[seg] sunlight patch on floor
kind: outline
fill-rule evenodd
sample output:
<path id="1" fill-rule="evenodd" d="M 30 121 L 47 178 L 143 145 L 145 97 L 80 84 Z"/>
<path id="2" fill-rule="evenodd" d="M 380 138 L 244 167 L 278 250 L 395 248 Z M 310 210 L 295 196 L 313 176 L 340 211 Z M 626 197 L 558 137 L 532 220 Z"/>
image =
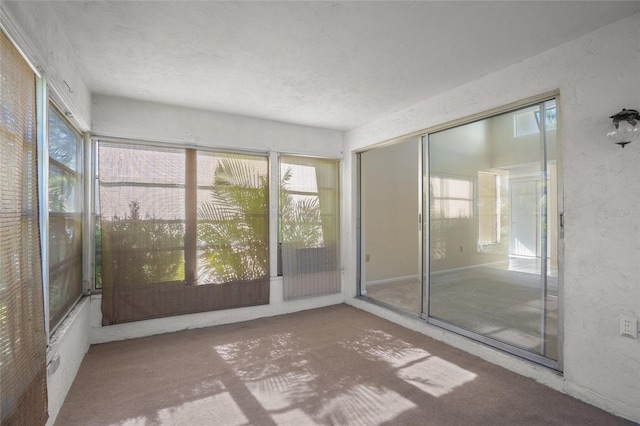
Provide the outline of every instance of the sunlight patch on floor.
<path id="1" fill-rule="evenodd" d="M 225 392 L 213 396 L 194 401 L 188 402 L 179 406 L 163 409 L 158 412 L 158 419 L 161 425 L 195 425 L 216 424 L 232 426 L 247 425 L 248 421 L 229 393 Z"/>
<path id="2" fill-rule="evenodd" d="M 112 423 L 108 426 L 145 426 L 149 423 L 147 423 L 147 418 L 143 416 L 139 416 L 139 417 L 127 419 L 121 422 L 116 423 Z"/>
<path id="3" fill-rule="evenodd" d="M 272 336 L 229 344 L 214 346 L 216 353 L 231 366 L 234 372 L 254 398 L 269 414 L 277 424 L 352 424 L 375 425 L 391 420 L 405 411 L 417 407 L 414 403 L 401 395 L 381 385 L 363 384 L 346 377 L 344 381 L 328 385 L 334 391 L 323 394 L 326 385 L 315 382 L 321 379 L 322 371 L 315 371 L 307 352 L 297 349 L 294 337 L 288 333 L 281 333 Z M 384 332 L 372 330 L 359 345 L 359 356 L 385 360 L 395 366 L 404 366 L 430 355 L 426 352 L 405 343 Z M 396 344 L 389 347 L 384 342 Z"/>
<path id="4" fill-rule="evenodd" d="M 259 381 L 244 382 L 248 389 L 260 404 L 267 410 L 281 410 L 290 406 L 292 402 L 309 395 L 310 388 L 309 384 L 313 381 L 316 375 L 306 372 L 285 372 L 285 373 L 269 377 Z"/>
<path id="5" fill-rule="evenodd" d="M 249 422 L 238 405 L 220 382 L 216 381 L 216 388 L 221 390 L 220 393 L 207 397 L 187 402 L 176 406 L 160 409 L 153 418 L 142 416 L 125 420 L 109 426 L 137 426 L 160 425 L 164 426 L 183 425 L 223 425 L 234 426 L 247 425 Z"/>
<path id="6" fill-rule="evenodd" d="M 380 330 L 368 330 L 364 336 L 356 341 L 342 342 L 343 346 L 355 350 L 371 359 L 387 362 L 392 367 L 397 370 L 397 377 L 417 387 L 421 390 L 435 397 L 439 397 L 452 391 L 457 387 L 475 379 L 477 375 L 441 358 L 432 355 L 426 351 Z"/>
<path id="7" fill-rule="evenodd" d="M 401 369 L 398 372 L 398 377 L 414 385 L 423 391 L 435 397 L 439 397 L 452 392 L 455 388 L 475 379 L 477 375 L 454 364 L 438 357 L 433 356 L 428 359 L 424 360 Z"/>
<path id="8" fill-rule="evenodd" d="M 356 385 L 345 392 L 337 395 L 325 403 L 319 413 L 313 417 L 323 424 L 373 425 L 388 422 L 403 412 L 416 407 L 414 403 L 395 392 L 385 388 L 361 385 Z"/>
<path id="9" fill-rule="evenodd" d="M 430 356 L 430 353 L 422 349 L 418 348 L 383 331 L 379 330 L 368 330 L 364 336 L 356 341 L 342 342 L 341 345 L 346 348 L 356 350 L 361 354 L 372 360 L 386 362 L 395 368 L 400 368 L 408 364 Z"/>

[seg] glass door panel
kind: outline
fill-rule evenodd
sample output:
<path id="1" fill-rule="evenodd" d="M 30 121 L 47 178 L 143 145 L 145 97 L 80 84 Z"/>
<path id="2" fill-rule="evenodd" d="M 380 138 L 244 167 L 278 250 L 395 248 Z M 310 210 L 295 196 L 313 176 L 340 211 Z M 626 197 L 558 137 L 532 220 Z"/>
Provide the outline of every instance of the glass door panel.
<path id="1" fill-rule="evenodd" d="M 426 205 L 429 210 L 429 248 L 424 258 L 429 264 L 429 285 L 425 306 L 430 321 L 469 336 L 520 353 L 528 353 L 554 361 L 558 360 L 558 272 L 556 133 L 556 108 L 553 100 L 428 135 L 428 178 L 425 182 Z"/>
<path id="2" fill-rule="evenodd" d="M 418 315 L 422 312 L 422 289 L 420 277 L 421 239 L 419 219 L 420 169 L 420 142 L 417 137 L 392 145 L 360 153 L 360 224 L 361 228 L 360 249 L 360 293 L 364 296 L 399 310 Z"/>

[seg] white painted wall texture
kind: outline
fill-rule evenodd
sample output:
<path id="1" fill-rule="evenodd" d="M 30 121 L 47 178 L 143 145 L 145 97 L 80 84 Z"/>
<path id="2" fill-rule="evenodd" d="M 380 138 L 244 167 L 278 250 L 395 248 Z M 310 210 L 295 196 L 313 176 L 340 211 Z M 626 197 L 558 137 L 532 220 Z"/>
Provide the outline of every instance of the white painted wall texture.
<path id="1" fill-rule="evenodd" d="M 47 355 L 48 361 L 58 355 L 60 363 L 55 371 L 49 370 L 47 384 L 49 419 L 46 425 L 53 425 L 79 369 L 82 361 L 90 345 L 90 335 L 91 325 L 90 316 L 91 310 L 89 298 L 83 298 L 60 326 L 59 331 L 55 333 L 51 340 Z"/>
<path id="2" fill-rule="evenodd" d="M 562 144 L 564 175 L 564 208 L 566 220 L 564 251 L 564 379 L 560 382 L 552 374 L 442 332 L 434 327 L 410 322 L 406 325 L 556 387 L 560 387 L 568 393 L 633 421 L 640 422 L 640 341 L 619 336 L 620 315 L 640 316 L 640 143 L 631 144 L 624 149 L 606 142 L 599 131 L 608 117 L 623 108 L 640 108 L 640 14 L 636 14 L 575 40 L 406 109 L 346 133 L 344 175 L 352 177 L 345 182 L 343 197 L 345 232 L 345 294 L 348 302 L 385 316 L 389 314 L 355 299 L 355 261 L 354 158 L 353 151 L 379 142 L 514 102 L 555 89 L 560 89 L 559 120 L 559 138 Z"/>
<path id="3" fill-rule="evenodd" d="M 338 131 L 290 124 L 261 119 L 134 100 L 107 96 L 94 96 L 92 100 L 92 133 L 117 137 L 135 138 L 184 144 L 235 149 L 247 149 L 322 156 L 336 158 L 342 157 L 343 141 L 343 132 Z"/>
<path id="4" fill-rule="evenodd" d="M 77 65 L 75 54 L 68 41 L 63 29 L 56 19 L 50 19 L 55 15 L 52 9 L 47 13 L 42 13 L 42 2 L 21 1 L 23 2 L 0 2 L 2 12 L 3 24 L 35 67 L 36 66 L 46 79 L 50 94 L 64 113 L 71 112 L 70 120 L 81 131 L 89 130 L 91 119 L 91 96 L 81 72 Z"/>

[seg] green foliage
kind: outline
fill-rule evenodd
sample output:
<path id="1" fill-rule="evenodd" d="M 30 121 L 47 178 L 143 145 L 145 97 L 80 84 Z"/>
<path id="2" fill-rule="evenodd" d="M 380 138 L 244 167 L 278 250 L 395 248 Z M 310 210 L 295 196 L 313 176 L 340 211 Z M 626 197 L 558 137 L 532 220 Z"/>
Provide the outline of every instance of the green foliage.
<path id="1" fill-rule="evenodd" d="M 299 200 L 295 200 L 290 191 L 291 169 L 287 169 L 285 173 L 281 176 L 280 185 L 280 195 L 279 199 L 280 209 L 280 241 L 286 243 L 296 243 L 309 248 L 322 246 L 323 239 L 321 221 L 321 211 L 318 197 L 306 197 Z"/>
<path id="2" fill-rule="evenodd" d="M 201 204 L 197 212 L 198 221 L 197 234 L 199 254 L 198 261 L 200 283 L 218 283 L 243 280 L 253 280 L 268 276 L 268 183 L 266 178 L 248 162 L 236 157 L 229 156 L 221 159 L 215 169 L 214 180 L 210 193 L 211 197 L 210 201 Z"/>
<path id="3" fill-rule="evenodd" d="M 118 285 L 133 285 L 145 283 L 176 281 L 184 281 L 184 225 L 182 221 L 161 221 L 147 215 L 143 219 L 140 215 L 140 206 L 137 201 L 133 201 L 129 203 L 130 213 L 123 218 L 115 216 L 110 220 L 103 220 L 101 224 L 102 240 L 102 260 L 104 265 L 110 265 L 102 270 L 102 278 L 105 284 L 117 282 Z"/>
<path id="4" fill-rule="evenodd" d="M 73 175 L 66 173 L 61 173 L 51 173 L 48 183 L 49 195 L 49 212 L 60 212 L 75 211 L 78 209 L 73 204 L 73 196 L 74 190 L 79 184 L 78 179 Z"/>

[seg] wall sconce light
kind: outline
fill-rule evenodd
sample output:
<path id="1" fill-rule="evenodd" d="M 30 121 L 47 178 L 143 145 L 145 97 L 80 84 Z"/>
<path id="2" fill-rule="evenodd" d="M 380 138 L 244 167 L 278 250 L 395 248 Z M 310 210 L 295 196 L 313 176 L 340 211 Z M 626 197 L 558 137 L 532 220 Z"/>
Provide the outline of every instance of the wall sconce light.
<path id="1" fill-rule="evenodd" d="M 623 110 L 610 117 L 612 121 L 607 133 L 607 138 L 611 141 L 623 147 L 627 144 L 639 138 L 640 132 L 640 114 L 637 110 L 629 109 L 621 109 Z"/>

